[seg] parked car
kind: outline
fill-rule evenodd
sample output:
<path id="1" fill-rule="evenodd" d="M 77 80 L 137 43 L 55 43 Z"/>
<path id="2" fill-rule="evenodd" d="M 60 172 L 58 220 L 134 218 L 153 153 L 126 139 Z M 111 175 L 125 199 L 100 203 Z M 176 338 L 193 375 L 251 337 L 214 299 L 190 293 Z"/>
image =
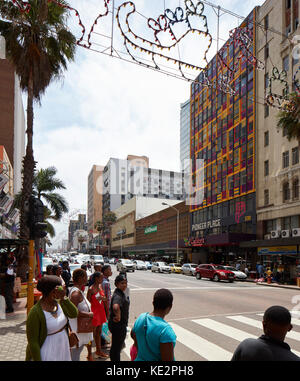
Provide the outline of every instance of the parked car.
<path id="1" fill-rule="evenodd" d="M 163 273 L 161 272 L 171 273 L 171 268 L 167 263 L 163 262 L 154 262 L 152 265 L 151 271 L 154 272 L 158 271 L 156 272 Z"/>
<path id="2" fill-rule="evenodd" d="M 147 266 L 145 262 L 141 260 L 134 260 L 133 262 L 135 265 L 135 269 L 138 270 L 147 270 Z"/>
<path id="3" fill-rule="evenodd" d="M 117 271 L 130 271 L 134 272 L 135 271 L 133 262 L 131 260 L 127 259 L 124 259 L 122 258 L 118 260 L 116 267 L 117 267 Z"/>
<path id="4" fill-rule="evenodd" d="M 144 262 L 146 263 L 147 269 L 147 270 L 151 270 L 152 266 L 152 262 L 148 261 Z"/>
<path id="5" fill-rule="evenodd" d="M 247 275 L 243 272 L 239 270 L 236 270 L 234 267 L 230 266 L 224 266 L 225 269 L 233 272 L 235 276 L 235 279 L 241 280 L 245 280 L 247 277 Z"/>
<path id="6" fill-rule="evenodd" d="M 183 264 L 181 268 L 183 274 L 188 275 L 196 276 L 195 275 L 196 269 L 198 265 L 197 264 L 193 264 L 187 263 L 189 264 Z"/>
<path id="7" fill-rule="evenodd" d="M 103 259 L 105 264 L 109 264 L 109 258 L 108 257 L 104 257 Z"/>
<path id="8" fill-rule="evenodd" d="M 169 265 L 171 269 L 171 272 L 174 273 L 181 273 L 182 271 L 182 266 L 180 264 L 176 263 L 170 263 Z"/>
<path id="9" fill-rule="evenodd" d="M 233 282 L 235 277 L 233 272 L 225 269 L 224 266 L 212 264 L 202 264 L 204 265 L 199 265 L 196 269 L 196 277 L 198 280 L 202 278 L 208 278 L 215 281 L 226 280 L 227 280 L 231 283 Z"/>
<path id="10" fill-rule="evenodd" d="M 90 255 L 91 264 L 93 265 L 96 264 L 101 264 L 103 267 L 104 263 L 104 260 L 102 255 Z"/>

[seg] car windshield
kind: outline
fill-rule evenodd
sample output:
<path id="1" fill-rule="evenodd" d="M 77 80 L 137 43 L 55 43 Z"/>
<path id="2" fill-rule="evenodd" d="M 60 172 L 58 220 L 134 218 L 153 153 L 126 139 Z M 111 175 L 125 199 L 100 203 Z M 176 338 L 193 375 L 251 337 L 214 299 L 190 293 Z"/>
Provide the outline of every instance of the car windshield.
<path id="1" fill-rule="evenodd" d="M 94 259 L 95 261 L 99 261 L 103 260 L 103 256 L 101 255 L 96 255 L 90 258 Z"/>
<path id="2" fill-rule="evenodd" d="M 136 261 L 137 264 L 146 264 L 142 261 Z"/>
<path id="3" fill-rule="evenodd" d="M 237 270 L 235 268 L 230 266 L 228 266 L 224 267 L 228 270 L 235 271 Z"/>
<path id="4" fill-rule="evenodd" d="M 132 261 L 130 260 L 124 260 L 124 263 L 127 264 L 132 264 Z"/>
<path id="5" fill-rule="evenodd" d="M 158 262 L 158 265 L 161 266 L 167 266 L 169 265 L 165 262 Z"/>
<path id="6" fill-rule="evenodd" d="M 215 266 L 214 265 L 215 269 L 220 270 L 225 270 L 224 266 L 222 266 L 218 265 L 220 266 Z"/>

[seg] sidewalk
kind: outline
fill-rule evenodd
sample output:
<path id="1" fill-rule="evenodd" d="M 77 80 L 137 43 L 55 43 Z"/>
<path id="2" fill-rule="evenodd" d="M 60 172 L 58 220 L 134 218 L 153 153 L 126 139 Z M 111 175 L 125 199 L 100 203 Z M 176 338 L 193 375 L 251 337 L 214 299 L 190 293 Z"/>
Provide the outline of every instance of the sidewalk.
<path id="1" fill-rule="evenodd" d="M 244 281 L 254 283 L 258 285 L 259 286 L 275 287 L 278 288 L 292 289 L 300 291 L 300 287 L 299 287 L 296 285 L 289 285 L 273 283 L 269 284 L 266 282 L 255 282 L 255 279 L 247 279 Z"/>
<path id="2" fill-rule="evenodd" d="M 25 361 L 26 353 L 27 342 L 26 331 L 26 326 L 27 310 L 26 308 L 27 298 L 19 298 L 15 304 L 14 302 L 14 312 L 6 315 L 6 319 L 0 319 L 0 361 Z M 80 361 L 87 361 L 87 351 L 86 346 L 82 352 L 80 357 Z M 94 359 L 94 361 L 111 361 L 109 360 L 98 359 Z M 95 352 L 95 348 L 93 345 L 92 351 Z"/>

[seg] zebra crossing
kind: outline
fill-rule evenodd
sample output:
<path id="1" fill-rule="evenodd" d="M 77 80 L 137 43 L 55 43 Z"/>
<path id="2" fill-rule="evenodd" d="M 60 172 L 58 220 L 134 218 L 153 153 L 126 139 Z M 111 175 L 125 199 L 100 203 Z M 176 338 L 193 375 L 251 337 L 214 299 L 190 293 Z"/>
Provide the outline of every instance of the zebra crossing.
<path id="1" fill-rule="evenodd" d="M 179 320 L 169 321 L 177 337 L 175 349 L 175 359 L 179 361 L 230 361 L 235 350 L 240 342 L 248 338 L 257 338 L 263 334 L 262 323 L 262 319 L 263 313 L 252 313 L 248 314 L 235 314 L 223 316 L 218 316 L 207 318 Z M 293 330 L 288 333 L 285 340 L 290 346 L 292 351 L 300 357 L 300 316 L 299 312 L 290 311 L 292 315 L 292 320 Z M 130 348 L 133 343 L 129 333 L 125 342 L 126 346 L 120 358 L 124 361 L 130 360 Z"/>

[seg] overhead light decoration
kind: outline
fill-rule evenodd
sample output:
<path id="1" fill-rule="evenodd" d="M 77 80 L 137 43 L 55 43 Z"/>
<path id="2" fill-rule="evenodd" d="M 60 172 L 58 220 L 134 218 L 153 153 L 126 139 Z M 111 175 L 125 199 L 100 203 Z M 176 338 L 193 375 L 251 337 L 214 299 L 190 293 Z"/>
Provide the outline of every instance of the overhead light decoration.
<path id="1" fill-rule="evenodd" d="M 269 80 L 269 84 L 266 96 L 266 103 L 270 106 L 279 109 L 277 110 L 282 110 L 292 112 L 295 108 L 295 103 L 290 100 L 289 95 L 289 86 L 287 80 L 287 73 L 285 70 L 279 71 L 278 67 L 273 67 L 272 74 Z M 282 96 L 281 94 L 277 94 L 273 92 L 273 82 L 279 82 L 283 87 Z"/>
<path id="2" fill-rule="evenodd" d="M 207 54 L 212 44 L 212 37 L 208 30 L 207 17 L 203 14 L 204 8 L 204 4 L 200 1 L 195 2 L 191 0 L 184 0 L 185 10 L 178 6 L 174 11 L 170 9 L 166 9 L 164 14 L 159 15 L 157 19 L 147 18 L 147 24 L 153 35 L 152 41 L 145 37 L 137 35 L 132 29 L 130 23 L 131 16 L 137 13 L 135 4 L 129 0 L 119 6 L 116 17 L 120 31 L 124 39 L 124 45 L 132 60 L 148 68 L 161 69 L 156 59 L 162 58 L 177 65 L 182 77 L 189 80 L 183 71 L 186 68 L 198 71 L 202 71 L 207 64 Z M 203 52 L 204 66 L 197 66 L 171 56 L 166 52 L 179 45 L 179 44 L 189 33 L 195 33 L 207 37 L 207 45 Z M 153 65 L 148 64 L 137 58 L 131 53 L 131 48 L 150 55 L 152 60 Z M 186 25 L 186 31 L 178 38 L 174 31 L 175 25 L 181 23 Z M 124 20 L 128 31 L 125 31 L 121 21 L 121 13 L 124 8 L 128 11 Z M 168 45 L 162 43 L 161 39 L 169 33 L 172 42 Z M 204 31 L 199 29 L 199 20 L 203 21 Z M 194 22 L 197 17 L 198 27 Z"/>
<path id="3" fill-rule="evenodd" d="M 13 4 L 17 6 L 19 9 L 21 13 L 29 13 L 31 6 L 29 3 L 30 2 L 19 0 L 12 0 Z"/>

